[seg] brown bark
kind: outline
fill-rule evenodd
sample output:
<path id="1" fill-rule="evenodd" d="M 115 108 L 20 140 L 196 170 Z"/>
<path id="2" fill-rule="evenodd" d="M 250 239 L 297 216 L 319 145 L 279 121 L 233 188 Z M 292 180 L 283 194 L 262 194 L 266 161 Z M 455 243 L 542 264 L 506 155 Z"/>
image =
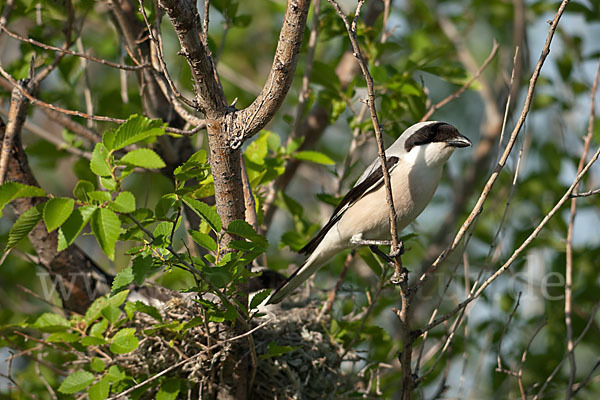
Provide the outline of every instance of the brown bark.
<path id="1" fill-rule="evenodd" d="M 111 277 L 103 272 L 98 266 L 74 244 L 62 252 L 57 252 L 57 231 L 48 233 L 42 221 L 33 228 L 29 235 L 29 239 L 37 254 L 41 265 L 49 272 L 51 279 L 63 287 L 65 291 L 58 291 L 62 298 L 64 308 L 81 314 L 85 312 L 94 299 L 110 291 L 110 283 Z M 25 105 L 19 113 L 18 130 L 13 142 L 8 163 L 6 181 L 14 181 L 33 186 L 39 186 L 28 165 L 27 158 L 21 145 L 20 133 L 27 107 Z M 36 206 L 47 199 L 37 197 L 35 198 L 22 198 L 14 200 L 11 205 L 17 217 L 27 210 Z M 5 129 L 4 122 L 0 118 L 0 136 L 4 139 Z"/>

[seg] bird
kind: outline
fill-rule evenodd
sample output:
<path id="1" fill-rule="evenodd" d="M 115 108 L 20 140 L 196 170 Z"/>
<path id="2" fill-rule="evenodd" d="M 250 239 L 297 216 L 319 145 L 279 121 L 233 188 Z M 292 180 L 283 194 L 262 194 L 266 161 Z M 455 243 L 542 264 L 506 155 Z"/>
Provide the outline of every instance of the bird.
<path id="1" fill-rule="evenodd" d="M 335 255 L 343 250 L 367 244 L 381 244 L 385 238 L 390 239 L 389 207 L 386 198 L 386 191 L 380 157 L 377 157 L 366 169 L 335 209 L 330 219 L 309 243 L 298 252 L 309 256 L 305 262 L 282 284 L 269 297 L 266 304 L 275 304 L 280 302 L 323 266 Z M 471 147 L 471 141 L 450 124 L 438 121 L 426 121 L 417 123 L 407 128 L 385 152 L 386 165 L 389 172 L 394 206 L 397 218 L 397 231 L 401 231 L 418 217 L 433 197 L 441 179 L 443 167 L 456 148 Z"/>

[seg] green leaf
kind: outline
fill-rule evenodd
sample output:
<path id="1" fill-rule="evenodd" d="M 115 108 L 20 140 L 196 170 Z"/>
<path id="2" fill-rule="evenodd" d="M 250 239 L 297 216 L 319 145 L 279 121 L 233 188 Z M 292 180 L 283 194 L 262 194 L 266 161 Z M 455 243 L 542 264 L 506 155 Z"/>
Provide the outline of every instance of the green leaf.
<path id="1" fill-rule="evenodd" d="M 159 155 L 154 152 L 153 150 L 145 148 L 137 149 L 127 153 L 127 154 L 120 159 L 120 162 L 125 164 L 143 168 L 152 169 L 159 169 L 165 167 L 166 165 Z"/>
<path id="2" fill-rule="evenodd" d="M 162 323 L 162 317 L 158 309 L 153 306 L 145 304 L 140 301 L 136 301 L 136 303 L 128 302 L 125 306 L 125 310 L 130 316 L 134 312 L 141 312 L 146 314 L 152 317 L 158 321 Z"/>
<path id="3" fill-rule="evenodd" d="M 112 200 L 111 194 L 109 192 L 103 191 L 92 191 L 87 193 L 87 195 L 90 199 L 98 201 L 102 203 L 104 202 L 108 202 Z"/>
<path id="4" fill-rule="evenodd" d="M 183 200 L 188 206 L 208 223 L 213 231 L 219 233 L 222 229 L 222 223 L 220 218 L 215 209 L 205 203 L 199 201 L 188 196 L 184 196 Z"/>
<path id="5" fill-rule="evenodd" d="M 69 217 L 73 211 L 74 204 L 74 200 L 70 198 L 53 198 L 47 201 L 43 212 L 43 216 L 48 232 L 52 232 L 63 224 Z"/>
<path id="6" fill-rule="evenodd" d="M 134 276 L 132 267 L 127 267 L 119 272 L 113 280 L 111 292 L 115 293 L 127 288 L 134 280 Z"/>
<path id="7" fill-rule="evenodd" d="M 109 203 L 109 207 L 115 211 L 122 213 L 130 213 L 135 211 L 135 197 L 131 192 L 125 191 L 121 193 L 115 198 L 113 202 Z"/>
<path id="8" fill-rule="evenodd" d="M 217 249 L 217 245 L 213 238 L 209 236 L 211 235 L 192 230 L 188 230 L 189 233 L 195 243 L 208 250 L 215 252 Z"/>
<path id="9" fill-rule="evenodd" d="M 110 304 L 102 310 L 102 314 L 110 323 L 115 324 L 119 318 L 121 314 L 121 310 L 117 307 L 111 304 Z"/>
<path id="10" fill-rule="evenodd" d="M 156 218 L 163 219 L 161 218 L 166 218 L 170 210 L 174 207 L 177 202 L 177 196 L 172 193 L 164 195 L 160 198 L 155 207 L 155 212 Z"/>
<path id="11" fill-rule="evenodd" d="M 5 252 L 11 249 L 17 245 L 19 241 L 26 237 L 42 218 L 43 210 L 45 203 L 41 203 L 36 206 L 29 209 L 20 216 L 11 228 L 8 237 L 7 246 L 6 244 Z"/>
<path id="12" fill-rule="evenodd" d="M 261 235 L 256 232 L 250 224 L 245 221 L 241 220 L 233 220 L 229 225 L 227 230 L 228 232 L 250 240 L 251 241 L 264 249 L 268 248 L 268 241 Z"/>
<path id="13" fill-rule="evenodd" d="M 105 146 L 101 143 L 97 143 L 94 149 L 90 163 L 90 168 L 93 173 L 99 176 L 111 176 L 111 169 L 109 163 L 108 164 L 109 153 Z"/>
<path id="14" fill-rule="evenodd" d="M 77 341 L 81 339 L 81 335 L 74 333 L 63 331 L 61 332 L 56 332 L 52 333 L 46 338 L 46 342 L 51 343 L 72 343 Z"/>
<path id="15" fill-rule="evenodd" d="M 259 358 L 262 360 L 272 357 L 277 357 L 282 355 L 296 350 L 302 347 L 300 346 L 294 346 L 294 347 L 287 345 L 282 346 L 277 344 L 274 342 L 268 342 L 268 353 L 260 356 Z"/>
<path id="16" fill-rule="evenodd" d="M 62 251 L 72 244 L 77 237 L 88 222 L 92 214 L 98 207 L 94 205 L 89 205 L 80 207 L 74 210 L 66 221 L 61 226 L 58 232 L 58 246 L 57 251 Z"/>
<path id="17" fill-rule="evenodd" d="M 101 185 L 105 188 L 110 191 L 112 191 L 116 190 L 117 186 L 117 182 L 111 177 L 100 177 L 99 180 Z"/>
<path id="18" fill-rule="evenodd" d="M 152 120 L 143 116 L 139 116 L 134 114 L 124 123 L 118 127 L 114 134 L 114 139 L 112 142 L 112 150 L 117 150 L 153 136 L 158 136 L 164 134 L 166 124 L 164 124 L 159 120 Z"/>
<path id="19" fill-rule="evenodd" d="M 181 380 L 176 378 L 169 378 L 164 381 L 161 386 L 156 395 L 155 400 L 175 400 L 181 388 Z"/>
<path id="20" fill-rule="evenodd" d="M 129 293 L 129 290 L 125 290 L 115 294 L 111 294 L 109 298 L 108 299 L 109 303 L 117 307 L 121 306 L 125 301 L 126 300 Z"/>
<path id="21" fill-rule="evenodd" d="M 153 258 L 149 255 L 144 255 L 134 258 L 132 264 L 132 269 L 135 281 L 139 285 L 141 285 L 146 277 L 150 275 L 150 274 L 153 269 Z"/>
<path id="22" fill-rule="evenodd" d="M 46 196 L 46 192 L 42 189 L 38 187 L 32 186 L 27 185 L 16 182 L 7 182 L 0 186 L 0 218 L 2 215 L 2 211 L 5 205 L 17 198 L 28 197 L 41 197 Z"/>
<path id="23" fill-rule="evenodd" d="M 74 194 L 75 198 L 81 201 L 89 201 L 89 199 L 87 193 L 95 190 L 95 188 L 94 184 L 90 182 L 85 180 L 80 180 L 76 185 L 73 191 L 73 196 Z"/>
<path id="24" fill-rule="evenodd" d="M 101 314 L 102 309 L 108 304 L 108 299 L 106 296 L 102 296 L 93 301 L 93 302 L 88 308 L 84 316 L 84 321 L 89 325 L 98 318 Z"/>
<path id="25" fill-rule="evenodd" d="M 128 353 L 136 349 L 139 345 L 139 341 L 135 335 L 135 328 L 124 328 L 117 332 L 112 339 L 112 342 L 110 346 L 110 350 L 115 354 L 123 354 Z"/>
<path id="26" fill-rule="evenodd" d="M 70 323 L 62 316 L 57 314 L 51 313 L 44 313 L 36 319 L 32 326 L 37 329 L 43 332 L 52 332 L 65 331 L 70 327 Z"/>
<path id="27" fill-rule="evenodd" d="M 107 344 L 107 341 L 103 338 L 92 336 L 87 336 L 81 339 L 81 344 L 84 346 L 97 346 Z"/>
<path id="28" fill-rule="evenodd" d="M 99 337 L 103 337 L 103 332 L 107 329 L 108 325 L 108 320 L 104 318 L 102 318 L 99 322 L 95 323 L 90 329 L 89 334 L 91 336 Z"/>
<path id="29" fill-rule="evenodd" d="M 113 383 L 115 383 L 119 382 L 123 380 L 127 377 L 126 373 L 119 368 L 119 367 L 115 365 L 111 365 L 113 366 L 109 367 L 108 372 L 106 376 L 109 381 Z"/>
<path id="30" fill-rule="evenodd" d="M 103 377 L 102 379 L 93 385 L 89 388 L 88 393 L 89 400 L 103 400 L 107 399 L 109 394 L 110 384 L 108 377 Z"/>
<path id="31" fill-rule="evenodd" d="M 61 384 L 58 390 L 62 393 L 67 394 L 73 394 L 83 390 L 89 386 L 94 380 L 94 375 L 87 371 L 79 370 L 66 377 L 64 381 Z"/>
<path id="32" fill-rule="evenodd" d="M 106 366 L 105 362 L 100 358 L 98 357 L 93 357 L 90 363 L 90 368 L 96 372 L 102 372 L 105 370 Z"/>
<path id="33" fill-rule="evenodd" d="M 269 295 L 271 293 L 271 289 L 265 289 L 255 293 L 250 302 L 250 309 L 254 309 L 258 307 Z"/>
<path id="34" fill-rule="evenodd" d="M 91 220 L 91 228 L 101 248 L 110 260 L 114 260 L 115 245 L 120 233 L 120 221 L 116 214 L 111 210 L 104 208 L 98 208 L 93 214 Z"/>
<path id="35" fill-rule="evenodd" d="M 333 165 L 336 163 L 326 155 L 320 152 L 307 150 L 308 151 L 302 151 L 292 154 L 293 157 L 299 160 L 303 160 L 325 165 Z"/>

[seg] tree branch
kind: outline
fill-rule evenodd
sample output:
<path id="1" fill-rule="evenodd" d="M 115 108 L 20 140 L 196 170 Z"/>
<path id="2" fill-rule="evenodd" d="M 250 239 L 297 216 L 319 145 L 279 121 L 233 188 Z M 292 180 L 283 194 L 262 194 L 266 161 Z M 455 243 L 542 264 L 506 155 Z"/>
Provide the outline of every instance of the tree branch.
<path id="1" fill-rule="evenodd" d="M 208 49 L 204 44 L 200 36 L 203 31 L 200 17 L 197 10 L 195 1 L 189 0 L 160 0 L 159 4 L 165 10 L 171 21 L 181 44 L 180 54 L 184 56 L 187 60 L 194 78 L 194 86 L 199 107 L 210 120 L 226 114 L 227 106 L 225 95 L 216 74 L 213 62 Z"/>

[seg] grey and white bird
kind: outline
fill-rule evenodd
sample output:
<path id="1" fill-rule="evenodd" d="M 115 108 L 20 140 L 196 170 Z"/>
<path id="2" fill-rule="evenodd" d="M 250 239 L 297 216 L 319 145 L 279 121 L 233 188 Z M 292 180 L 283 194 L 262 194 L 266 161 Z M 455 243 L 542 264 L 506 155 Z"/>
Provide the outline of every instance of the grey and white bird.
<path id="1" fill-rule="evenodd" d="M 382 240 L 390 237 L 389 214 L 380 157 L 373 161 L 338 205 L 330 219 L 311 241 L 298 252 L 309 255 L 305 263 L 290 276 L 287 281 L 271 294 L 267 304 L 278 303 L 291 293 L 339 252 L 345 249 L 356 247 L 369 240 Z M 431 200 L 440 182 L 443 166 L 453 153 L 455 148 L 471 146 L 471 141 L 450 124 L 436 121 L 428 121 L 415 124 L 408 128 L 385 152 L 387 166 L 390 176 L 394 206 L 397 214 L 397 228 L 399 232 L 416 219 Z"/>

